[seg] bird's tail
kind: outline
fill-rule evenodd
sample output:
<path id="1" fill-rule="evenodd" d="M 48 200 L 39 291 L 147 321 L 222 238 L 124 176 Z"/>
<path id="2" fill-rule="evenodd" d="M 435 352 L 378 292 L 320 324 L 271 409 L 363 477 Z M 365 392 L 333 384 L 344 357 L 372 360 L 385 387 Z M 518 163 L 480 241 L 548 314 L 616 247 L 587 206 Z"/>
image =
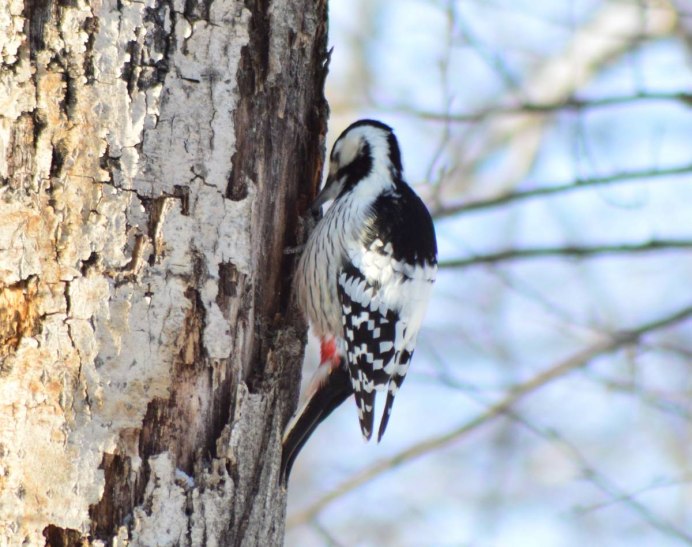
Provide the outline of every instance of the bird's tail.
<path id="1" fill-rule="evenodd" d="M 309 393 L 307 398 L 288 424 L 284 432 L 281 469 L 281 479 L 283 485 L 287 484 L 292 466 L 300 451 L 311 435 L 321 422 L 326 418 L 344 401 L 353 393 L 353 389 L 348 371 L 341 360 L 339 366 L 319 367 L 326 370 L 326 377 L 322 378 L 316 389 Z M 318 372 L 323 373 L 320 369 Z"/>
<path id="2" fill-rule="evenodd" d="M 378 434 L 378 442 L 380 442 L 385 432 L 390 417 L 394 399 L 405 378 L 413 351 L 404 350 L 399 358 L 399 365 L 389 381 L 387 389 L 387 397 L 381 419 Z"/>

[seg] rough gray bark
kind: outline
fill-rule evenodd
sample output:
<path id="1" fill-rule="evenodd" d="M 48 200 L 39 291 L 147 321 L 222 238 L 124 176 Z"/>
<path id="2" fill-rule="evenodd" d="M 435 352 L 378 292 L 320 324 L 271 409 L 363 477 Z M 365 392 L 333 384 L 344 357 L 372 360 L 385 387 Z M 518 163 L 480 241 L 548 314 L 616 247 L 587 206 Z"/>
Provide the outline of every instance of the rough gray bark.
<path id="1" fill-rule="evenodd" d="M 145 0 L 10 0 L 0 8 L 0 488 L 0 544 L 76 545 L 88 539 L 94 544 L 171 545 L 278 545 L 283 539 L 285 495 L 278 482 L 281 432 L 295 405 L 305 328 L 290 306 L 289 292 L 294 258 L 282 252 L 302 239 L 298 218 L 311 199 L 320 178 L 325 129 L 326 2 L 305 0 Z"/>

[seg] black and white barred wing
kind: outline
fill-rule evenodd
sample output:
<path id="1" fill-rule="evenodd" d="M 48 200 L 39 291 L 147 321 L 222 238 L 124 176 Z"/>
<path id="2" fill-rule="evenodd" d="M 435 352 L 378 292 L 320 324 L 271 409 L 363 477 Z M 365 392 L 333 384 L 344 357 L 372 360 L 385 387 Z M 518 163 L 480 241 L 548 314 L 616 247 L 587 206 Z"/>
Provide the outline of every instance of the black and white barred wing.
<path id="1" fill-rule="evenodd" d="M 340 272 L 337 282 L 339 300 L 342 310 L 342 320 L 347 363 L 357 405 L 362 433 L 369 440 L 373 432 L 375 391 L 386 386 L 390 379 L 396 355 L 395 347 L 396 329 L 399 318 L 395 310 L 381 307 L 380 287 L 369 282 L 362 273 L 351 262 Z"/>
<path id="2" fill-rule="evenodd" d="M 387 389 L 387 398 L 379 427 L 378 440 L 382 437 L 387 425 L 394 398 L 405 377 L 415 347 L 416 337 L 427 302 L 432 281 L 424 277 L 431 274 L 419 268 L 411 270 L 380 249 L 372 249 L 357 259 L 358 268 L 351 262 L 340 272 L 337 283 L 339 299 L 342 309 L 342 319 L 347 362 L 356 400 L 362 432 L 367 440 L 373 432 L 375 391 Z"/>

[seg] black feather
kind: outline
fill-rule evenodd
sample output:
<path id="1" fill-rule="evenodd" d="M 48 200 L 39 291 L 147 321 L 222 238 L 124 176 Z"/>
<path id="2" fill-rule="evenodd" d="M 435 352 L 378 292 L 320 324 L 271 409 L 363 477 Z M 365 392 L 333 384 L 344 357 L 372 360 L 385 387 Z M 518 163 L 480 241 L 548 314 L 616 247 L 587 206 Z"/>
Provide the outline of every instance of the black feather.
<path id="1" fill-rule="evenodd" d="M 344 366 L 339 366 L 330 372 L 326 382 L 320 389 L 316 391 L 308 402 L 300 417 L 284 440 L 283 445 L 280 477 L 283 485 L 287 484 L 292 467 L 300 451 L 319 424 L 325 419 L 353 393 L 353 389 L 348 371 Z"/>

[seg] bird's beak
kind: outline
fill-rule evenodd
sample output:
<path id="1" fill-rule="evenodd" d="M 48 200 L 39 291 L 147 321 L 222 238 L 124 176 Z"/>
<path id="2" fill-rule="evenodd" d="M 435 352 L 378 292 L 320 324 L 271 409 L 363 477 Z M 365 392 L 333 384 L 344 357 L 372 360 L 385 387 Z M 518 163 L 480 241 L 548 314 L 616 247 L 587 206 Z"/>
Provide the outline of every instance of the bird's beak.
<path id="1" fill-rule="evenodd" d="M 335 198 L 338 193 L 339 186 L 334 176 L 330 174 L 327 179 L 323 188 L 314 201 L 311 207 L 311 212 L 316 213 L 321 212 L 321 208 L 324 203 Z"/>

